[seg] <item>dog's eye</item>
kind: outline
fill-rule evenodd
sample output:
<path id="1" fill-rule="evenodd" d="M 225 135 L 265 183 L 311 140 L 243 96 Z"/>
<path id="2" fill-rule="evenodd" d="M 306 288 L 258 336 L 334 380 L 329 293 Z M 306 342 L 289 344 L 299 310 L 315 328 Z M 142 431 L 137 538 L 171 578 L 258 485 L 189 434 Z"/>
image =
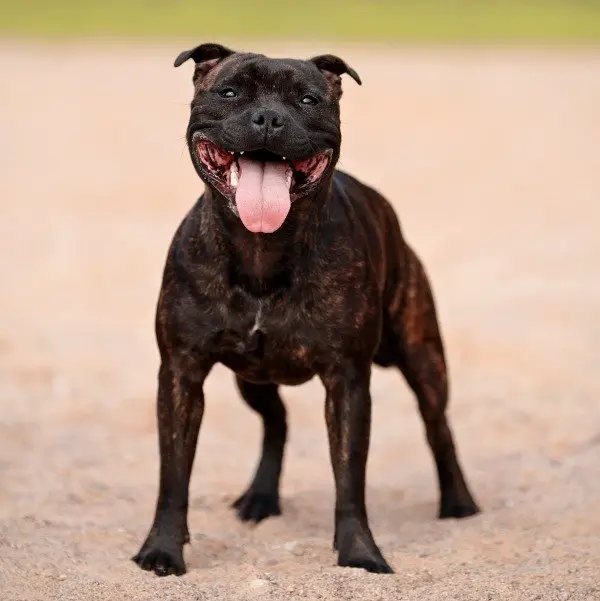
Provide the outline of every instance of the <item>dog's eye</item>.
<path id="1" fill-rule="evenodd" d="M 224 98 L 232 98 L 237 96 L 237 93 L 231 88 L 225 88 L 219 92 L 219 95 Z"/>
<path id="2" fill-rule="evenodd" d="M 301 99 L 301 103 L 307 105 L 314 105 L 318 104 L 318 99 L 311 95 L 307 94 L 308 95 L 304 95 Z"/>

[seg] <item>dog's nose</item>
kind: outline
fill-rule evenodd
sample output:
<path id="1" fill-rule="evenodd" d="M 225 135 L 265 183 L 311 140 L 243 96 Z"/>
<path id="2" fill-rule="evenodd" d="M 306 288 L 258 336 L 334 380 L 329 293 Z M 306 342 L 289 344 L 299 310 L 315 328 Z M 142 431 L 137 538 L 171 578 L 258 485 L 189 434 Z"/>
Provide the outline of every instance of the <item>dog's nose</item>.
<path id="1" fill-rule="evenodd" d="M 254 128 L 260 131 L 264 131 L 268 129 L 281 129 L 285 124 L 285 119 L 279 112 L 269 109 L 260 109 L 253 112 L 251 120 Z"/>

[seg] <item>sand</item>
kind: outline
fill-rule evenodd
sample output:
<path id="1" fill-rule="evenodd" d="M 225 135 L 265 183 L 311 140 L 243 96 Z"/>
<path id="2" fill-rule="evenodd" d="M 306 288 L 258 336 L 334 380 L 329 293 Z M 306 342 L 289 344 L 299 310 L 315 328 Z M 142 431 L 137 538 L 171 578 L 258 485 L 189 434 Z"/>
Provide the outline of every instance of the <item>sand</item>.
<path id="1" fill-rule="evenodd" d="M 395 203 L 407 237 L 425 261 L 434 286 L 451 369 L 451 416 L 464 469 L 484 513 L 466 521 L 436 521 L 437 493 L 434 470 L 414 400 L 398 372 L 377 370 L 373 381 L 374 419 L 368 474 L 368 506 L 374 535 L 397 574 L 383 577 L 336 567 L 332 549 L 333 482 L 327 451 L 322 388 L 318 381 L 283 390 L 290 416 L 290 437 L 282 486 L 284 515 L 253 528 L 238 523 L 228 504 L 247 486 L 258 457 L 261 432 L 258 418 L 238 399 L 228 370 L 216 367 L 206 384 L 207 406 L 191 487 L 189 573 L 162 579 L 141 571 L 131 561 L 151 523 L 157 490 L 158 462 L 154 402 L 158 358 L 154 342 L 153 316 L 164 257 L 173 230 L 201 190 L 183 143 L 191 89 L 191 66 L 173 70 L 172 59 L 188 42 L 156 45 L 0 45 L 0 283 L 0 597 L 1 601 L 74 600 L 434 600 L 600 600 L 600 381 L 597 368 L 600 337 L 600 51 L 368 49 L 325 44 L 284 46 L 247 44 L 246 48 L 302 57 L 332 50 L 347 59 L 363 77 L 362 89 L 347 80 L 343 102 L 344 145 L 341 166 L 379 188 Z"/>

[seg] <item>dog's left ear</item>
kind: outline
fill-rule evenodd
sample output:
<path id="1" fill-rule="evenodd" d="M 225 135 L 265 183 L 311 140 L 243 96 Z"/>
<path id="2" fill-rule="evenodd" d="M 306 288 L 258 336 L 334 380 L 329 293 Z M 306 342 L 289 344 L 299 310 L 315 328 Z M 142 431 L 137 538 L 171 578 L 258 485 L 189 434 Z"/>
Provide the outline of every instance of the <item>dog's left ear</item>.
<path id="1" fill-rule="evenodd" d="M 214 67 L 224 59 L 234 54 L 236 52 L 217 43 L 204 43 L 192 49 L 183 51 L 177 56 L 174 62 L 174 67 L 178 67 L 191 58 L 196 63 L 193 79 L 195 84 L 203 80 Z"/>
<path id="2" fill-rule="evenodd" d="M 322 71 L 339 77 L 344 74 L 348 74 L 357 84 L 362 85 L 361 79 L 357 72 L 342 59 L 333 55 L 321 55 L 310 59 L 311 63 L 312 62 Z"/>
<path id="3" fill-rule="evenodd" d="M 311 58 L 310 60 L 322 73 L 325 78 L 328 87 L 334 98 L 339 100 L 342 94 L 341 81 L 342 74 L 348 74 L 358 85 L 362 85 L 361 79 L 357 72 L 342 59 L 336 56 L 327 54 L 329 55 L 322 55 Z"/>

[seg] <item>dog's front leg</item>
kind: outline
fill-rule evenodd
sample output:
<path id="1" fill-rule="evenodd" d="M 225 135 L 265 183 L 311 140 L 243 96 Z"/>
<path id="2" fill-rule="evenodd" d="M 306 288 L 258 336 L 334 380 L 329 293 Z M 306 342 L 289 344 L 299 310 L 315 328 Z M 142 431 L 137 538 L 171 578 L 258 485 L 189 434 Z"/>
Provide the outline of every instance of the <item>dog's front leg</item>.
<path id="1" fill-rule="evenodd" d="M 160 469 L 159 491 L 154 521 L 146 540 L 133 560 L 144 570 L 153 571 L 160 576 L 185 574 L 186 569 L 183 557 L 183 546 L 189 539 L 187 520 L 189 485 L 199 431 L 204 411 L 203 384 L 210 367 L 189 373 L 176 361 L 163 361 L 159 371 L 157 403 L 157 414 L 159 435 Z"/>
<path id="2" fill-rule="evenodd" d="M 373 538 L 368 522 L 365 499 L 365 481 L 371 422 L 370 371 L 370 365 L 358 364 L 354 361 L 339 362 L 323 374 L 321 378 L 326 390 L 326 418 L 336 490 L 335 525 L 335 536 L 334 545 L 338 551 L 338 565 L 363 568 L 370 572 L 381 573 L 392 573 L 393 571 L 382 555 Z"/>

